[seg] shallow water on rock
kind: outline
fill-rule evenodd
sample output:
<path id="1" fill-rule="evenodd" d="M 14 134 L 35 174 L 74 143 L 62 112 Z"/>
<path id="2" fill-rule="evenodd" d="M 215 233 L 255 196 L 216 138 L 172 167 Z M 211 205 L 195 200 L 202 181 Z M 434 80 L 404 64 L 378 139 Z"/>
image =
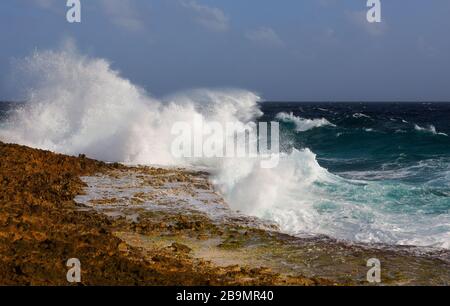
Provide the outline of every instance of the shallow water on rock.
<path id="1" fill-rule="evenodd" d="M 209 182 L 207 173 L 178 170 L 140 168 L 129 168 L 82 178 L 87 185 L 84 195 L 77 196 L 76 202 L 114 218 L 121 217 L 138 228 L 146 228 L 140 232 L 118 232 L 117 236 L 129 244 L 144 249 L 168 246 L 175 242 L 185 245 L 192 250 L 191 256 L 209 261 L 220 267 L 234 265 L 254 267 L 266 267 L 275 272 L 295 276 L 299 275 L 312 278 L 323 278 L 337 284 L 355 284 L 370 285 L 365 278 L 368 270 L 367 261 L 372 258 L 380 259 L 382 266 L 382 284 L 425 284 L 446 285 L 450 284 L 450 256 L 448 251 L 443 250 L 439 251 L 420 248 L 377 245 L 368 245 L 337 241 L 326 237 L 295 237 L 278 232 L 277 225 L 254 218 L 248 217 L 231 210 Z"/>

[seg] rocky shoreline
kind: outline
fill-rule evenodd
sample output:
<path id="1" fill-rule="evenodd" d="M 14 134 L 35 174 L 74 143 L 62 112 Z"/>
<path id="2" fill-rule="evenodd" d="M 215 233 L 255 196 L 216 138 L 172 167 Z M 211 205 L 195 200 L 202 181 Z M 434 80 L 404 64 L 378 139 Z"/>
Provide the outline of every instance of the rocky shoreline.
<path id="1" fill-rule="evenodd" d="M 70 157 L 16 145 L 0 143 L 0 285 L 68 285 L 66 278 L 67 269 L 66 262 L 69 258 L 79 258 L 82 265 L 82 285 L 248 285 L 295 284 L 314 285 L 321 281 L 298 277 L 284 277 L 266 270 L 232 266 L 219 269 L 207 261 L 191 258 L 183 245 L 174 243 L 169 246 L 147 250 L 144 257 L 141 249 L 124 243 L 114 232 L 139 233 L 143 228 L 104 215 L 91 210 L 80 210 L 74 200 L 75 196 L 81 193 L 85 185 L 78 177 L 124 168 L 119 164 L 110 165 L 83 157 Z M 181 220 L 180 227 L 191 227 L 191 221 Z"/>
<path id="2" fill-rule="evenodd" d="M 66 261 L 70 258 L 80 258 L 82 273 L 82 285 L 366 285 L 366 260 L 377 257 L 382 263 L 383 284 L 393 285 L 414 284 L 448 285 L 450 281 L 448 251 L 417 254 L 410 248 L 387 249 L 382 247 L 350 245 L 323 237 L 301 239 L 279 233 L 269 226 L 256 226 L 251 219 L 228 213 L 224 202 L 209 183 L 207 174 L 193 171 L 144 167 L 128 167 L 118 164 L 108 164 L 89 159 L 84 156 L 72 157 L 0 142 L 0 285 L 68 285 Z M 213 209 L 220 210 L 212 217 L 208 210 Z M 195 210 L 192 205 L 205 208 Z"/>

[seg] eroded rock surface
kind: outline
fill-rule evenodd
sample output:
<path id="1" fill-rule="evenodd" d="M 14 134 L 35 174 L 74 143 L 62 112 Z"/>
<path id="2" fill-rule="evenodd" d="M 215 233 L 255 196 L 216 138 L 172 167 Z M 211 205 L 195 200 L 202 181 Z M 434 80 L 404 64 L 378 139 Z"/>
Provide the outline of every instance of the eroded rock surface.
<path id="1" fill-rule="evenodd" d="M 204 226 L 184 216 L 177 221 L 168 217 L 158 216 L 161 221 L 136 223 L 126 219 L 111 217 L 88 207 L 82 207 L 74 202 L 75 196 L 82 194 L 86 184 L 80 180 L 80 176 L 88 176 L 97 173 L 110 173 L 124 171 L 125 167 L 118 165 L 109 165 L 82 157 L 75 158 L 20 146 L 0 143 L 0 285 L 67 285 L 66 275 L 67 271 L 66 262 L 69 258 L 77 258 L 81 260 L 82 285 L 222 285 L 245 284 L 267 285 L 272 284 L 298 284 L 311 285 L 321 282 L 316 280 L 302 277 L 287 277 L 276 273 L 247 268 L 225 267 L 219 269 L 210 262 L 193 257 L 180 244 L 161 246 L 155 243 L 152 247 L 143 248 L 120 238 L 119 232 L 138 235 L 152 231 L 156 226 L 176 233 L 185 229 L 199 229 Z M 145 168 L 152 175 L 166 170 Z M 142 196 L 135 195 L 137 205 L 143 202 Z M 176 224 L 174 228 L 164 226 L 163 221 L 169 224 Z"/>
<path id="2" fill-rule="evenodd" d="M 372 258 L 378 258 L 382 264 L 382 284 L 430 284 L 441 285 L 449 283 L 449 251 L 429 250 L 417 248 L 376 245 L 351 244 L 323 237 L 299 238 L 280 233 L 276 225 L 242 215 L 229 209 L 221 196 L 209 183 L 207 174 L 179 169 L 157 169 L 141 167 L 116 169 L 88 177 L 81 178 L 89 185 L 85 189 L 85 194 L 77 197 L 76 201 L 113 218 L 122 228 L 114 234 L 128 244 L 141 249 L 144 257 L 158 249 L 171 250 L 181 256 L 187 256 L 195 260 L 209 261 L 220 271 L 225 268 L 235 272 L 251 271 L 268 275 L 276 275 L 288 283 L 294 283 L 303 279 L 308 279 L 312 282 L 299 282 L 307 284 L 334 284 L 367 285 L 367 261 Z"/>

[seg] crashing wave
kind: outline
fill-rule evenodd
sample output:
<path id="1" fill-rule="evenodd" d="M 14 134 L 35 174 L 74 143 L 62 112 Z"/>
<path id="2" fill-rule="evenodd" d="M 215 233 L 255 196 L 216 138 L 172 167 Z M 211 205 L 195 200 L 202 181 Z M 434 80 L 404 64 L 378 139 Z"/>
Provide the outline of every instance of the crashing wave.
<path id="1" fill-rule="evenodd" d="M 71 50 L 65 50 L 58 52 L 49 51 L 35 54 L 22 61 L 19 68 L 30 84 L 27 105 L 23 108 L 16 111 L 0 131 L 0 137 L 6 141 L 13 142 L 73 155 L 82 153 L 94 158 L 106 161 L 117 161 L 136 164 L 152 164 L 178 165 L 184 161 L 173 158 L 170 145 L 173 138 L 171 128 L 175 122 L 231 122 L 246 123 L 262 114 L 257 105 L 259 97 L 252 92 L 232 89 L 224 90 L 194 90 L 159 100 L 152 97 L 141 88 L 122 78 L 118 72 L 111 69 L 110 64 L 102 59 L 92 59 L 82 56 Z"/>
<path id="2" fill-rule="evenodd" d="M 171 153 L 172 127 L 175 122 L 201 120 L 205 123 L 238 121 L 243 124 L 262 115 L 258 105 L 259 97 L 254 93 L 243 90 L 213 90 L 203 89 L 181 93 L 162 99 L 153 98 L 143 89 L 122 78 L 105 60 L 83 57 L 70 49 L 57 52 L 49 51 L 35 54 L 25 59 L 19 67 L 28 84 L 29 92 L 27 106 L 17 110 L 0 129 L 0 139 L 7 141 L 74 155 L 82 153 L 104 161 L 118 161 L 134 164 L 156 164 L 172 166 L 207 166 L 211 173 L 213 182 L 222 193 L 232 208 L 254 216 L 276 221 L 284 232 L 299 234 L 304 233 L 329 235 L 336 238 L 368 242 L 382 242 L 396 244 L 430 245 L 449 248 L 450 230 L 438 225 L 449 224 L 448 214 L 437 215 L 393 213 L 386 193 L 393 193 L 400 189 L 407 191 L 411 188 L 374 182 L 354 182 L 332 174 L 320 166 L 314 153 L 308 149 L 298 150 L 282 154 L 278 167 L 267 169 L 260 168 L 258 160 L 247 158 L 193 159 L 175 158 Z M 276 116 L 280 120 L 294 123 L 298 132 L 333 124 L 325 119 L 305 119 L 286 113 L 281 113 Z M 411 193 L 412 202 L 417 201 L 417 194 Z"/>

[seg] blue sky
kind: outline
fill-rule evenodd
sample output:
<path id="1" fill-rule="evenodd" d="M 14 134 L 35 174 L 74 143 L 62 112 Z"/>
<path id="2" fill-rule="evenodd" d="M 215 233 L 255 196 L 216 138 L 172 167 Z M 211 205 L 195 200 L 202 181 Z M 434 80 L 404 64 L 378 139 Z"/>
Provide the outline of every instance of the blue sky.
<path id="1" fill-rule="evenodd" d="M 17 94 L 10 84 L 9 75 L 12 59 L 24 57 L 35 50 L 56 49 L 68 38 L 73 39 L 83 54 L 108 59 L 122 75 L 158 97 L 186 89 L 202 87 L 235 87 L 257 91 L 265 100 L 328 101 L 405 100 L 450 100 L 450 0 L 381 0 L 383 23 L 370 25 L 365 19 L 366 0 L 147 0 L 82 0 L 82 24 L 70 24 L 66 22 L 66 0 L 1 0 L 0 5 L 0 68 L 3 73 L 0 79 L 0 99 L 15 99 Z"/>

